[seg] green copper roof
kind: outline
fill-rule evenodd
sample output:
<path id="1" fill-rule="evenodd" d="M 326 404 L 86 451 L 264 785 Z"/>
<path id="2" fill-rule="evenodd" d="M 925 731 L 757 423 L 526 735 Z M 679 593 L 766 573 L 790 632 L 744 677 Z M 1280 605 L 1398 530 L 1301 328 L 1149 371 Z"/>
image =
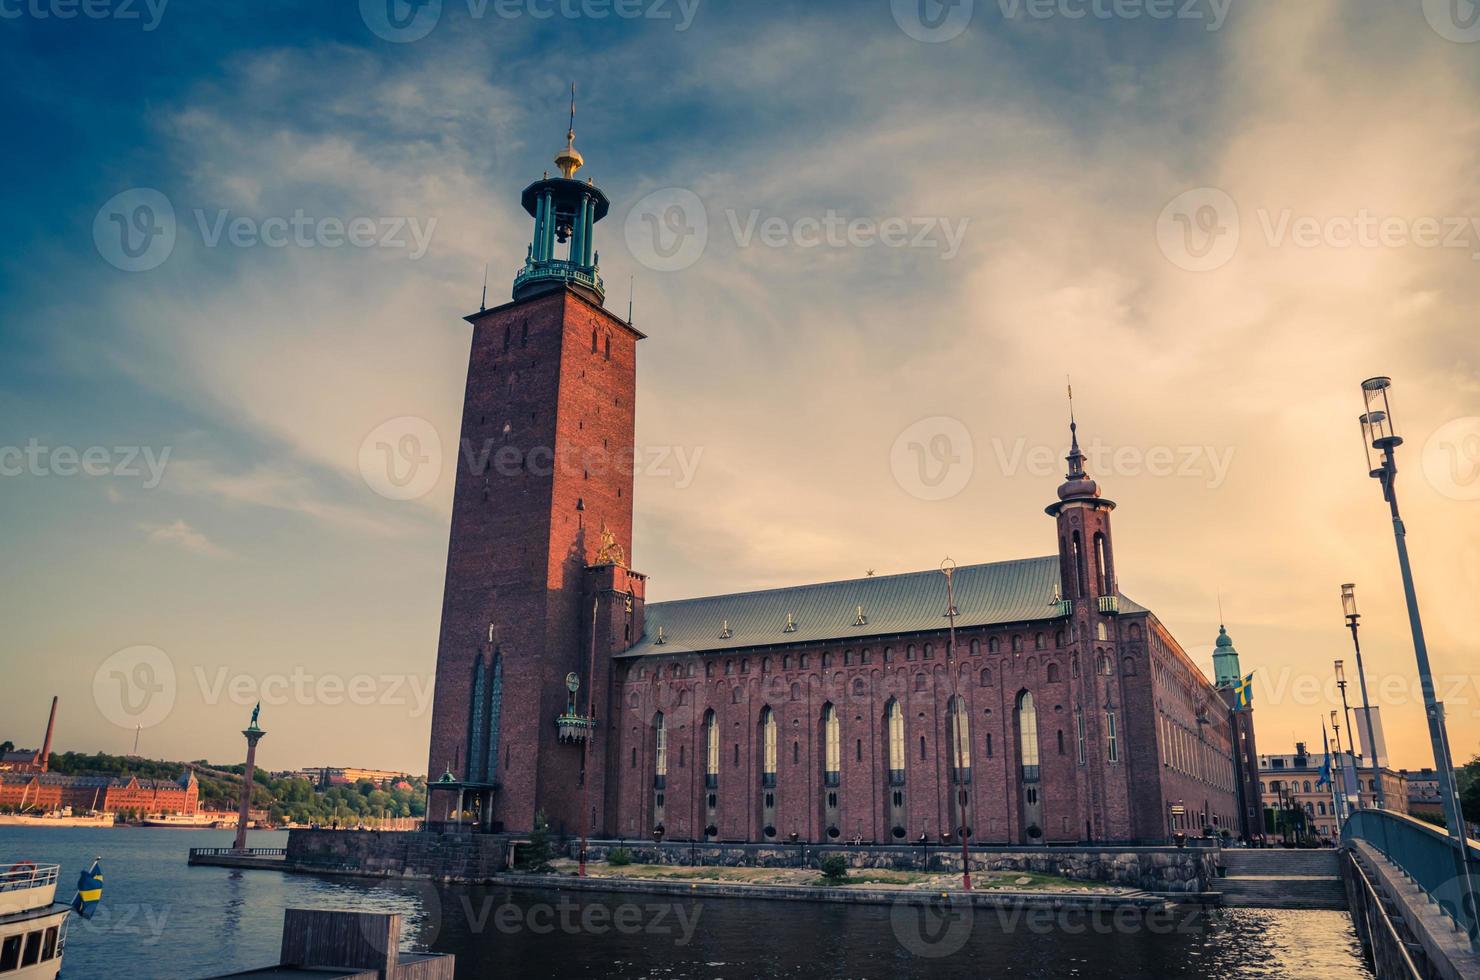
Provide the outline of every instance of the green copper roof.
<path id="1" fill-rule="evenodd" d="M 917 572 L 649 604 L 645 611 L 645 636 L 623 656 L 713 651 L 762 646 L 829 641 L 845 642 L 879 636 L 946 629 L 946 581 L 939 569 Z M 1056 555 L 958 567 L 953 575 L 958 627 L 1052 620 L 1060 615 L 1051 603 L 1059 581 L 1059 563 Z M 1144 608 L 1120 596 L 1121 613 L 1145 612 Z"/>

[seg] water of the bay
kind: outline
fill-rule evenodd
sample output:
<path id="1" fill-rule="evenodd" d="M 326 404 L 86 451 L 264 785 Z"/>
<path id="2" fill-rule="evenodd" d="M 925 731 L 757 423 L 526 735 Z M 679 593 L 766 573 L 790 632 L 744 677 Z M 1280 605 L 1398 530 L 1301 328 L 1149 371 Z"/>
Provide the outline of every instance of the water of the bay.
<path id="1" fill-rule="evenodd" d="M 77 872 L 101 856 L 106 878 L 103 905 L 91 923 L 73 918 L 62 977 L 118 977 L 145 980 L 206 977 L 276 962 L 284 907 L 399 911 L 406 922 L 406 946 L 457 954 L 459 980 L 494 978 L 777 978 L 998 977 L 1031 978 L 1370 978 L 1349 919 L 1342 912 L 1239 910 L 1181 913 L 1165 919 L 1012 916 L 903 903 L 887 906 L 794 903 L 461 887 L 186 866 L 188 847 L 230 846 L 227 831 L 0 827 L 0 867 L 22 859 L 63 865 L 59 900 L 70 900 Z M 286 833 L 253 833 L 250 846 L 283 846 Z"/>

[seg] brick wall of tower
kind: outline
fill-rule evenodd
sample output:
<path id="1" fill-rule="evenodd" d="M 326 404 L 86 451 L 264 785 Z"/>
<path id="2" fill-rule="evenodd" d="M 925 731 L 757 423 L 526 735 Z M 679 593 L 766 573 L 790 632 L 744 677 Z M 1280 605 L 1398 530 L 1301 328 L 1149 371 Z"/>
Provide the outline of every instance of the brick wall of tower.
<path id="1" fill-rule="evenodd" d="M 460 779 L 467 775 L 467 737 L 475 657 L 500 654 L 504 668 L 496 820 L 511 830 L 528 830 L 537 809 L 544 809 L 556 827 L 576 828 L 579 803 L 579 748 L 557 742 L 554 719 L 566 705 L 565 674 L 584 669 L 581 604 L 586 566 L 598 550 L 601 526 L 609 527 L 623 546 L 630 548 L 636 333 L 619 320 L 569 290 L 559 290 L 475 314 L 463 412 L 438 657 L 429 769 L 434 778 L 449 764 Z M 452 800 L 444 793 L 431 816 L 439 819 Z"/>

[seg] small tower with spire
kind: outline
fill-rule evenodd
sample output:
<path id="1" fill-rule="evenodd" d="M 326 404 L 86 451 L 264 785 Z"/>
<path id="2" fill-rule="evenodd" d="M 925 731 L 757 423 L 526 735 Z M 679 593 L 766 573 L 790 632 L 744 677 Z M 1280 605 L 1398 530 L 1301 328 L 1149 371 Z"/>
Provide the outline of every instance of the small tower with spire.
<path id="1" fill-rule="evenodd" d="M 1116 506 L 1114 502 L 1101 496 L 1099 485 L 1086 473 L 1084 456 L 1077 439 L 1077 422 L 1074 416 L 1071 386 L 1069 390 L 1071 447 L 1066 459 L 1068 466 L 1066 480 L 1057 490 L 1058 500 L 1045 509 L 1058 522 L 1061 569 L 1061 596 L 1066 599 L 1098 601 L 1102 612 L 1117 612 L 1117 592 L 1109 514 Z"/>
<path id="2" fill-rule="evenodd" d="M 580 181 L 574 175 L 585 165 L 584 157 L 574 146 L 575 87 L 572 83 L 569 122 L 565 145 L 553 159 L 562 176 L 552 178 L 547 175 L 524 189 L 521 199 L 522 206 L 534 219 L 534 229 L 524 265 L 513 282 L 513 298 L 519 300 L 568 285 L 599 305 L 604 302 L 605 290 L 599 271 L 599 254 L 594 247 L 594 225 L 609 212 L 609 201 L 592 180 Z"/>

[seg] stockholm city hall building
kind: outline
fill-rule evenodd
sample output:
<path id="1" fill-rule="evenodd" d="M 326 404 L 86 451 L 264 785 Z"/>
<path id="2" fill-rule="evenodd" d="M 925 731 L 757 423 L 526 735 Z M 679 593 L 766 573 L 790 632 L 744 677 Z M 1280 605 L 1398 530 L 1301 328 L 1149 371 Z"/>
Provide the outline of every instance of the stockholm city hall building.
<path id="1" fill-rule="evenodd" d="M 1089 474 L 1074 436 L 1065 480 L 1050 506 L 1055 554 L 955 568 L 953 646 L 945 576 L 940 569 L 647 605 L 644 576 L 630 567 L 636 354 L 643 333 L 606 309 L 593 232 L 610 207 L 602 190 L 574 175 L 583 163 L 571 133 L 555 161 L 562 175 L 533 182 L 521 195 L 535 232 L 510 302 L 469 315 L 472 337 L 460 445 L 479 452 L 457 465 L 431 734 L 429 821 L 485 831 L 528 832 L 540 811 L 564 834 L 677 840 L 899 843 L 953 838 L 964 826 L 975 844 L 1157 842 L 1177 832 L 1257 833 L 1259 800 L 1251 710 L 1234 702 L 1238 655 L 1221 636 L 1212 684 L 1153 613 L 1118 592 L 1111 502 Z"/>

